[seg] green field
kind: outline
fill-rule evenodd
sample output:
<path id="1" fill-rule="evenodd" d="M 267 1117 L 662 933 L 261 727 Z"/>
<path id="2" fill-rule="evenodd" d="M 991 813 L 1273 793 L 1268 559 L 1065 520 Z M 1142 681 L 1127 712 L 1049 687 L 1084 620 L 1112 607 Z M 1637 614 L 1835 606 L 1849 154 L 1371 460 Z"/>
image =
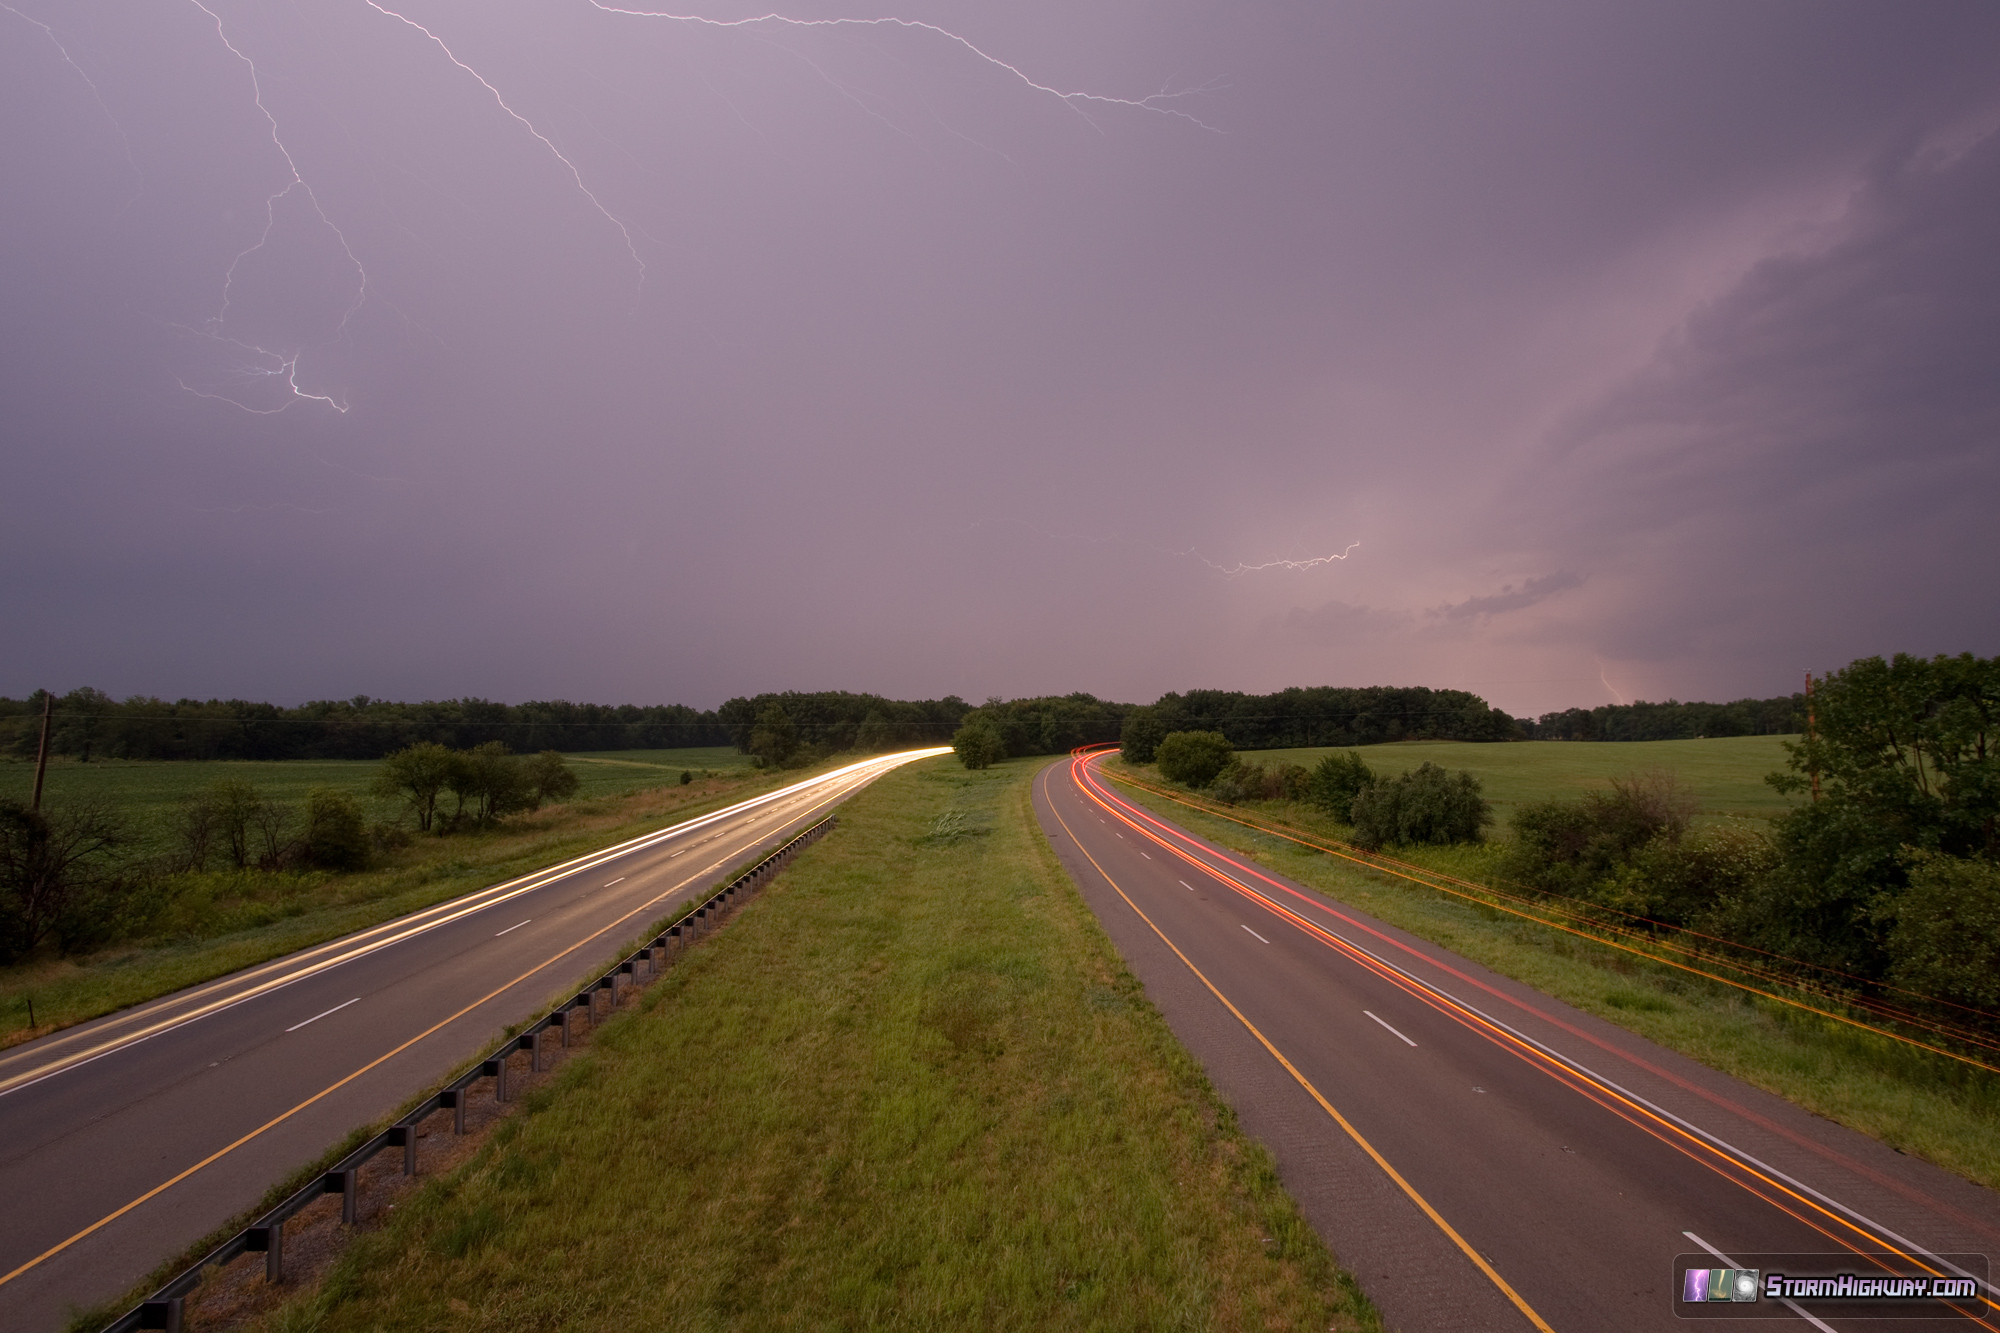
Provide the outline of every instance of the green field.
<path id="1" fill-rule="evenodd" d="M 1604 788 L 1611 779 L 1657 769 L 1672 770 L 1700 801 L 1700 822 L 1713 823 L 1742 818 L 1768 818 L 1790 809 L 1795 799 L 1778 793 L 1763 781 L 1767 774 L 1785 769 L 1784 743 L 1798 737 L 1760 736 L 1649 742 L 1547 742 L 1485 743 L 1425 741 L 1358 747 L 1357 752 L 1378 775 L 1393 776 L 1430 761 L 1448 769 L 1469 771 L 1481 780 L 1496 816 L 1495 835 L 1504 836 L 1513 812 L 1521 803 L 1557 798 L 1572 799 L 1591 788 Z M 1316 748 L 1241 752 L 1246 760 L 1263 764 L 1296 763 L 1309 768 L 1337 749 Z"/>
<path id="2" fill-rule="evenodd" d="M 140 852 L 160 852 L 171 847 L 173 819 L 184 798 L 221 779 L 245 781 L 270 799 L 298 804 L 313 787 L 334 787 L 359 796 L 372 821 L 394 821 L 401 809 L 400 801 L 373 797 L 368 790 L 380 761 L 197 761 L 191 762 L 96 760 L 86 763 L 60 759 L 50 763 L 45 780 L 44 803 L 53 809 L 68 801 L 91 800 L 108 803 L 128 818 Z M 734 773 L 750 769 L 751 759 L 730 747 L 581 753 L 567 756 L 582 785 L 576 801 L 616 797 L 678 780 L 680 771 Z M 0 794 L 26 800 L 33 789 L 32 761 L 0 760 Z"/>
<path id="3" fill-rule="evenodd" d="M 1248 1140 L 1122 964 L 1033 822 L 1028 788 L 1039 759 L 968 774 L 947 758 L 909 765 L 844 805 L 839 828 L 805 853 L 721 934 L 688 955 L 504 1123 L 484 1150 L 402 1202 L 381 1230 L 359 1236 L 324 1281 L 266 1319 L 269 1330 L 764 1329 L 1375 1329 L 1375 1315 L 1282 1190 L 1268 1155 Z"/>

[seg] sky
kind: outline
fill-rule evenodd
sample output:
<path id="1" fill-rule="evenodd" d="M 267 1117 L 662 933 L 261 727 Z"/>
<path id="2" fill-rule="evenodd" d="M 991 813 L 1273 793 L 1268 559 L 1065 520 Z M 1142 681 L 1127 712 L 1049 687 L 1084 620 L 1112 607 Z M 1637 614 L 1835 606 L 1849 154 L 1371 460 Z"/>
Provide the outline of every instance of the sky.
<path id="1" fill-rule="evenodd" d="M 1077 691 L 1141 702 L 1173 689 L 1387 684 L 1470 689 L 1518 715 L 1639 699 L 1769 697 L 1866 654 L 2000 652 L 2000 9 L 1985 0 L 1343 1 L 1285 4 L 1086 0 L 662 11 L 605 0 L 5 0 L 0 5 L 0 626 L 0 695 L 91 685 L 121 697 L 578 699 L 698 705 L 772 689 L 1005 697 Z"/>

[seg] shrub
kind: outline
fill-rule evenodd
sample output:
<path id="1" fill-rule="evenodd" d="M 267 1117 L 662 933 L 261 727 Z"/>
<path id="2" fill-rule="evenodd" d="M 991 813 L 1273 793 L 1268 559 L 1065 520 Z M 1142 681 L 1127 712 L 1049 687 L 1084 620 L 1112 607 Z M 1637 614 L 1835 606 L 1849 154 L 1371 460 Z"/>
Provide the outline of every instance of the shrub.
<path id="1" fill-rule="evenodd" d="M 568 766 L 562 754 L 554 750 L 545 750 L 524 761 L 524 770 L 529 792 L 530 809 L 539 810 L 543 804 L 563 800 L 575 794 L 580 786 L 580 780 Z"/>
<path id="2" fill-rule="evenodd" d="M 1297 800 L 1303 798 L 1308 788 L 1309 773 L 1299 765 L 1283 764 L 1270 768 L 1238 757 L 1225 768 L 1209 787 L 1210 795 L 1231 805 L 1246 800 Z"/>
<path id="3" fill-rule="evenodd" d="M 1353 840 L 1368 850 L 1391 844 L 1443 844 L 1478 841 L 1483 826 L 1491 820 L 1490 808 L 1481 793 L 1481 784 L 1469 771 L 1452 774 L 1428 760 L 1417 769 L 1393 779 L 1378 779 L 1359 791 L 1352 804 Z"/>
<path id="4" fill-rule="evenodd" d="M 1220 732 L 1181 731 L 1168 734 L 1161 738 L 1154 750 L 1160 776 L 1193 788 L 1206 787 L 1220 775 L 1233 758 L 1233 747 Z"/>
<path id="5" fill-rule="evenodd" d="M 371 850 L 371 840 L 360 804 L 352 795 L 336 789 L 316 788 L 308 792 L 305 804 L 305 827 L 301 842 L 302 859 L 309 865 L 335 871 L 355 871 L 365 867 Z"/>
<path id="6" fill-rule="evenodd" d="M 1354 798 L 1376 778 L 1356 751 L 1350 750 L 1342 754 L 1325 756 L 1309 775 L 1306 798 L 1312 805 L 1344 822 L 1350 820 Z"/>
<path id="7" fill-rule="evenodd" d="M 982 769 L 1007 758 L 1007 746 L 998 728 L 989 718 L 975 713 L 969 717 L 953 736 L 953 750 L 967 769 Z"/>
<path id="8" fill-rule="evenodd" d="M 1687 831 L 1696 803 L 1671 774 L 1655 772 L 1612 781 L 1610 792 L 1590 791 L 1577 801 L 1552 800 L 1523 805 L 1514 816 L 1515 843 L 1505 870 L 1511 877 L 1545 891 L 1577 896 L 1598 896 L 1591 891 L 1631 865 L 1643 849 L 1655 843 L 1677 844 Z"/>

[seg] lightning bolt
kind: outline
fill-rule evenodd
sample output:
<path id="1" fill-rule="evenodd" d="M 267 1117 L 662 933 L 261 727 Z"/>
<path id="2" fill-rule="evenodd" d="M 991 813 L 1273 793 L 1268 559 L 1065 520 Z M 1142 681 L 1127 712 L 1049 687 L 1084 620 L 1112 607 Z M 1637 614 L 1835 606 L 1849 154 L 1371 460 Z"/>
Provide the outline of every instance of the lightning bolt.
<path id="1" fill-rule="evenodd" d="M 135 203 L 143 191 L 144 177 L 135 159 L 129 138 L 105 101 L 96 83 L 75 59 L 50 25 L 25 13 L 9 4 L 0 3 L 0 8 L 41 29 L 63 59 L 77 74 L 88 88 L 122 143 L 125 158 L 135 178 L 135 193 L 122 210 L 121 214 Z"/>
<path id="2" fill-rule="evenodd" d="M 509 105 L 499 90 L 474 68 L 458 58 L 446 43 L 426 26 L 373 0 L 363 0 L 369 7 L 386 16 L 397 20 L 419 31 L 442 51 L 451 63 L 472 77 L 492 96 L 499 107 L 545 147 L 569 172 L 576 185 L 597 211 L 619 231 L 629 255 L 639 271 L 639 280 L 642 286 L 648 268 L 637 251 L 631 231 L 624 222 L 609 210 L 585 182 L 580 170 L 559 148 L 526 117 Z"/>
<path id="3" fill-rule="evenodd" d="M 963 36 L 935 24 L 901 17 L 802 19 L 775 13 L 727 20 L 698 15 L 636 9 L 607 4 L 600 0 L 585 0 L 593 8 L 603 13 L 625 17 L 658 19 L 690 26 L 733 29 L 768 25 L 803 29 L 857 27 L 888 27 L 920 31 L 936 36 L 969 52 L 979 60 L 1012 76 L 1030 89 L 1062 101 L 1096 127 L 1087 114 L 1091 106 L 1135 109 L 1182 119 L 1212 133 L 1222 132 L 1190 113 L 1167 104 L 1182 98 L 1200 96 L 1217 90 L 1213 84 L 1174 92 L 1165 91 L 1136 99 L 1084 92 L 1067 92 L 1038 81 L 1017 66 L 987 52 Z"/>
<path id="4" fill-rule="evenodd" d="M 1283 559 L 1255 564 L 1241 563 L 1225 566 L 1209 560 L 1191 548 L 1183 554 L 1192 556 L 1211 568 L 1227 576 L 1232 576 L 1273 569 L 1282 569 L 1292 571 L 1302 571 L 1325 566 L 1337 561 L 1344 561 L 1361 543 L 1357 542 L 1351 543 L 1342 553 L 1297 560 Z"/>
<path id="5" fill-rule="evenodd" d="M 329 395 L 308 393 L 297 384 L 299 350 L 288 354 L 225 336 L 220 332 L 228 316 L 238 269 L 247 258 L 263 249 L 275 228 L 278 203 L 296 191 L 302 191 L 318 218 L 338 240 L 358 279 L 355 294 L 336 326 L 336 333 L 343 331 L 365 301 L 368 290 L 367 273 L 341 229 L 331 221 L 283 140 L 276 118 L 262 100 L 261 78 L 254 62 L 230 41 L 220 15 L 199 0 L 188 0 L 213 21 L 219 41 L 248 69 L 255 104 L 268 124 L 271 141 L 283 159 L 291 178 L 288 184 L 265 199 L 266 224 L 257 241 L 236 255 L 225 273 L 219 311 L 208 322 L 208 331 L 188 330 L 245 351 L 267 363 L 263 367 L 246 372 L 262 378 L 281 380 L 291 396 L 282 406 L 272 409 L 254 408 L 227 395 L 202 391 L 177 380 L 182 388 L 195 396 L 223 401 L 255 415 L 275 415 L 302 401 L 323 403 L 344 414 L 349 407 Z"/>

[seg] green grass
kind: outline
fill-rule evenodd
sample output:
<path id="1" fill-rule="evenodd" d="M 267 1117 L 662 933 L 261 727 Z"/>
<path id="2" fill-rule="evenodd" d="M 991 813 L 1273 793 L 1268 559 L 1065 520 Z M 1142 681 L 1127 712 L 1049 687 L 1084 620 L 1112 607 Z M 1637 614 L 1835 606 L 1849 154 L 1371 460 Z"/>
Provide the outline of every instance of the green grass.
<path id="1" fill-rule="evenodd" d="M 799 779 L 803 773 L 760 772 L 739 764 L 682 787 L 679 767 L 606 767 L 612 778 L 589 784 L 570 802 L 513 818 L 486 832 L 417 838 L 408 846 L 386 853 L 375 868 L 354 874 L 219 872 L 174 877 L 147 891 L 167 895 L 148 937 L 69 959 L 39 956 L 0 970 L 0 1047 L 120 1009 L 376 924 Z M 108 779 L 90 775 L 104 793 L 133 792 L 135 806 L 177 800 L 173 782 L 187 789 L 215 779 L 202 773 L 159 776 L 158 770 L 340 768 L 314 763 L 132 765 L 154 773 L 123 776 L 107 764 Z M 32 996 L 38 1029 L 28 1030 L 28 999 Z"/>
<path id="2" fill-rule="evenodd" d="M 59 759 L 50 762 L 45 779 L 44 804 L 53 808 L 70 801 L 93 800 L 110 804 L 128 820 L 141 854 L 169 851 L 173 843 L 173 821 L 182 801 L 210 784 L 224 779 L 246 781 L 270 799 L 298 804 L 313 787 L 332 787 L 350 792 L 361 800 L 372 821 L 395 819 L 401 808 L 400 801 L 375 797 L 368 791 L 380 761 L 197 761 L 193 762 Z M 730 747 L 669 750 L 592 752 L 567 756 L 582 785 L 575 800 L 616 797 L 678 780 L 681 770 L 736 774 L 750 771 L 751 759 Z M 0 794 L 25 800 L 32 791 L 33 762 L 9 759 L 0 762 Z"/>
<path id="3" fill-rule="evenodd" d="M 1785 769 L 1783 742 L 1797 737 L 1760 736 L 1649 742 L 1545 742 L 1487 743 L 1428 741 L 1357 747 L 1364 761 L 1381 776 L 1394 776 L 1430 760 L 1448 769 L 1469 771 L 1480 779 L 1496 812 L 1496 831 L 1503 837 L 1513 811 L 1522 803 L 1555 798 L 1574 798 L 1590 788 L 1604 789 L 1611 779 L 1655 769 L 1673 770 L 1700 801 L 1701 823 L 1713 824 L 1739 818 L 1768 818 L 1791 808 L 1795 800 L 1767 786 L 1764 775 Z M 1310 768 L 1337 748 L 1243 751 L 1244 758 L 1265 764 L 1294 763 Z"/>
<path id="4" fill-rule="evenodd" d="M 1191 831 L 1252 857 L 1272 870 L 1676 1051 L 1989 1187 L 2000 1187 L 2000 1078 L 1713 983 L 1634 960 L 1625 954 L 1344 861 L 1127 786 L 1122 793 Z M 1394 850 L 1404 860 L 1482 881 L 1494 870 L 1496 847 L 1489 845 Z M 1348 830 L 1301 806 L 1262 802 L 1244 813 L 1253 818 L 1263 814 L 1340 838 Z M 1568 750 L 1624 749 L 1641 755 L 1656 747 L 1724 745 L 1713 741 L 1610 744 L 1550 743 L 1549 748 Z M 1389 746 L 1365 752 L 1372 766 Z M 1465 748 L 1517 751 L 1526 745 Z"/>
<path id="5" fill-rule="evenodd" d="M 1027 795 L 1037 760 L 970 774 L 943 760 L 914 764 L 876 783 L 843 808 L 840 828 L 801 857 L 717 939 L 692 952 L 514 1115 L 468 1164 L 421 1187 L 379 1231 L 359 1236 L 323 1283 L 265 1320 L 270 1330 L 762 1329 L 1046 1329 L 1377 1328 L 1376 1317 L 1283 1192 L 1267 1154 L 1248 1141 L 1122 964 L 1035 826 Z"/>

